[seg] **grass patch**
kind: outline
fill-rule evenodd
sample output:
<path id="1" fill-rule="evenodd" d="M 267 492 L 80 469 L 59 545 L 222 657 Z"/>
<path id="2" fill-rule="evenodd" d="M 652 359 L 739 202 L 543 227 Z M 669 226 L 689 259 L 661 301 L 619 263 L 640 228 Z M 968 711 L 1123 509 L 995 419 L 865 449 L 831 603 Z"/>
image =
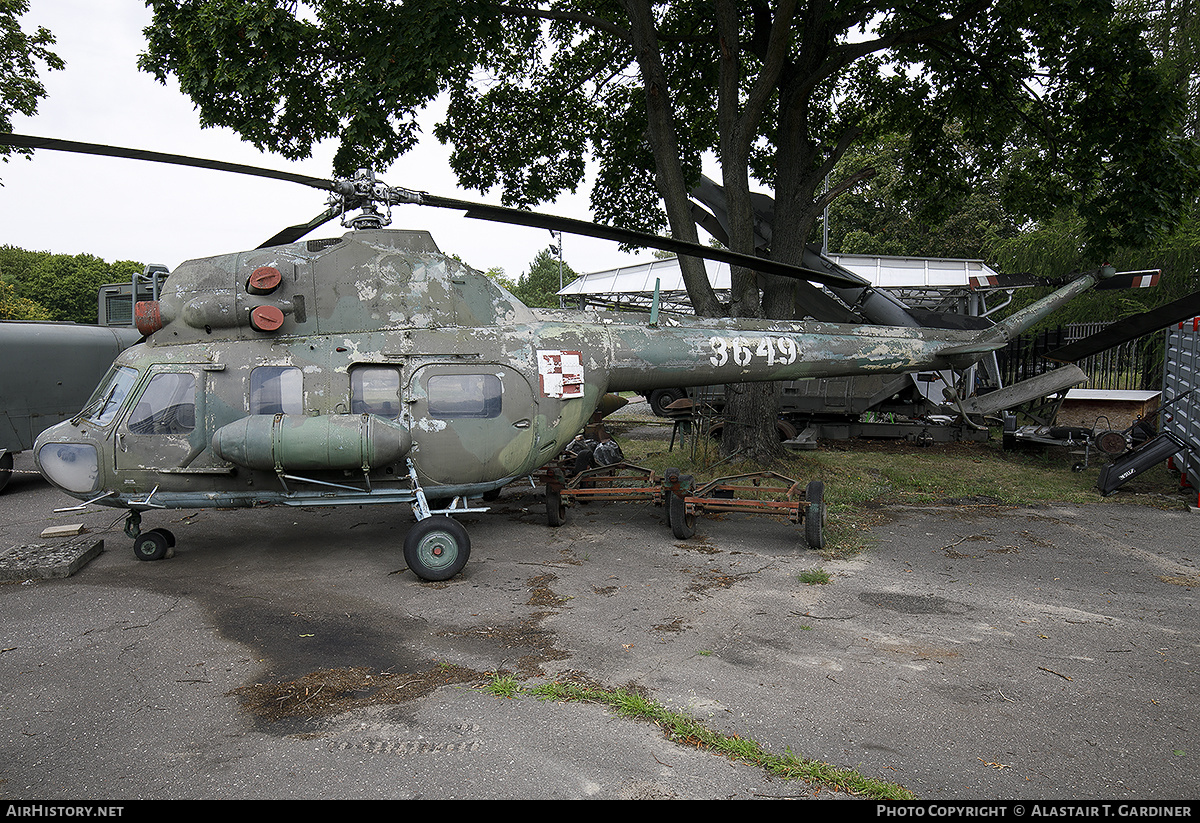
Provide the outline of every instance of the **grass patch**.
<path id="1" fill-rule="evenodd" d="M 799 576 L 800 582 L 809 585 L 819 585 L 828 584 L 831 580 L 831 575 L 823 569 L 812 569 L 802 572 Z"/>
<path id="2" fill-rule="evenodd" d="M 800 780 L 816 787 L 849 794 L 866 799 L 889 800 L 915 800 L 915 794 L 898 785 L 866 777 L 854 770 L 836 768 L 823 762 L 799 757 L 790 752 L 779 754 L 769 753 L 753 740 L 713 730 L 691 716 L 671 710 L 633 691 L 622 689 L 610 689 L 567 682 L 550 682 L 517 691 L 544 700 L 564 702 L 587 702 L 606 706 L 622 717 L 650 723 L 658 727 L 666 738 L 678 744 L 698 749 L 758 768 L 770 775 L 785 780 Z M 508 694 L 509 685 L 507 681 L 502 687 L 485 686 L 486 692 Z"/>
<path id="3" fill-rule="evenodd" d="M 520 691 L 520 687 L 516 679 L 508 675 L 497 675 L 485 687 L 486 692 L 496 697 L 505 698 L 515 698 Z"/>

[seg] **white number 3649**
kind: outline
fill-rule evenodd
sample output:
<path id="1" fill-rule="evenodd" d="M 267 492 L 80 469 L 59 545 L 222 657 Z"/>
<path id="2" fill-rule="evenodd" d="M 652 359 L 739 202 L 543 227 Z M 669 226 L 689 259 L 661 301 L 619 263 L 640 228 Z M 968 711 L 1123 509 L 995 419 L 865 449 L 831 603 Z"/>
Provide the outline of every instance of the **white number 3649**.
<path id="1" fill-rule="evenodd" d="M 731 361 L 738 366 L 748 366 L 756 360 L 765 361 L 767 366 L 786 365 L 796 362 L 798 353 L 795 339 L 783 337 L 765 337 L 757 338 L 735 337 L 730 338 L 713 336 L 708 342 L 713 352 L 709 359 L 714 367 L 724 366 Z"/>

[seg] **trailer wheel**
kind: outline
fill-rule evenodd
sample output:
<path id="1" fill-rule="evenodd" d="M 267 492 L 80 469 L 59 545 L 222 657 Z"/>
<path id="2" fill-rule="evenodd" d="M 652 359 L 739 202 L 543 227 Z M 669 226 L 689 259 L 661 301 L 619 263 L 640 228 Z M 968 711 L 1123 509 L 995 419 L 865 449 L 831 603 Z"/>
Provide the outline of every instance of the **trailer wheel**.
<path id="1" fill-rule="evenodd" d="M 1003 419 L 1002 448 L 1005 452 L 1013 450 L 1017 447 L 1016 432 L 1016 415 L 1006 414 Z"/>
<path id="2" fill-rule="evenodd" d="M 687 513 L 686 502 L 684 497 L 672 492 L 668 496 L 668 520 L 675 538 L 682 540 L 690 539 L 695 533 L 695 513 Z M 684 475 L 680 479 L 684 488 L 690 488 L 692 484 L 692 477 Z"/>
<path id="3" fill-rule="evenodd" d="M 549 525 L 553 527 L 557 527 L 565 524 L 567 517 L 567 509 L 559 490 L 547 488 L 546 493 L 546 500 L 547 516 Z"/>
<path id="4" fill-rule="evenodd" d="M 826 507 L 823 497 L 824 487 L 822 481 L 811 481 L 808 485 L 806 491 L 806 498 L 808 505 L 804 520 L 805 539 L 811 549 L 822 550 L 825 545 L 825 537 L 824 532 L 826 517 Z"/>

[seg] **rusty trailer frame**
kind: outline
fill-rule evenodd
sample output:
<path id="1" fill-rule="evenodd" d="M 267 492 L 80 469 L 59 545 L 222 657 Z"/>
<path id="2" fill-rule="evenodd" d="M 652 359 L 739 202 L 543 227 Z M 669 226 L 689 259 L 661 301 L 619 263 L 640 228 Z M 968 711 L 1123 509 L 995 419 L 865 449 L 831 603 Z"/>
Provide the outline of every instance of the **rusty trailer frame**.
<path id="1" fill-rule="evenodd" d="M 806 543 L 818 551 L 825 546 L 826 506 L 822 481 L 811 481 L 802 488 L 799 481 L 769 470 L 722 477 L 698 486 L 694 477 L 669 467 L 660 478 L 650 469 L 627 462 L 582 471 L 569 479 L 560 467 L 546 466 L 543 476 L 549 525 L 558 527 L 566 522 L 568 506 L 576 502 L 642 502 L 664 507 L 668 525 L 677 539 L 686 540 L 695 535 L 695 518 L 708 514 L 737 513 L 785 518 L 794 525 L 803 525 Z"/>

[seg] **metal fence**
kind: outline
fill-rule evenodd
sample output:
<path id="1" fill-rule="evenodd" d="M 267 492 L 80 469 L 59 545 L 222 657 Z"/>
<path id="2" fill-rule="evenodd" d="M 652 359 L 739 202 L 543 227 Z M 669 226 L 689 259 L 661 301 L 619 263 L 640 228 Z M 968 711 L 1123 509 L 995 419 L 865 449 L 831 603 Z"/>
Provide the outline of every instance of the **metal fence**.
<path id="1" fill-rule="evenodd" d="M 1089 377 L 1088 388 L 1111 390 L 1161 390 L 1163 381 L 1164 330 L 1125 342 L 1081 360 L 1076 363 Z M 1009 385 L 1055 368 L 1060 364 L 1046 359 L 1044 354 L 1103 330 L 1108 323 L 1082 323 L 1061 326 L 1018 337 L 996 354 L 1003 385 Z"/>

